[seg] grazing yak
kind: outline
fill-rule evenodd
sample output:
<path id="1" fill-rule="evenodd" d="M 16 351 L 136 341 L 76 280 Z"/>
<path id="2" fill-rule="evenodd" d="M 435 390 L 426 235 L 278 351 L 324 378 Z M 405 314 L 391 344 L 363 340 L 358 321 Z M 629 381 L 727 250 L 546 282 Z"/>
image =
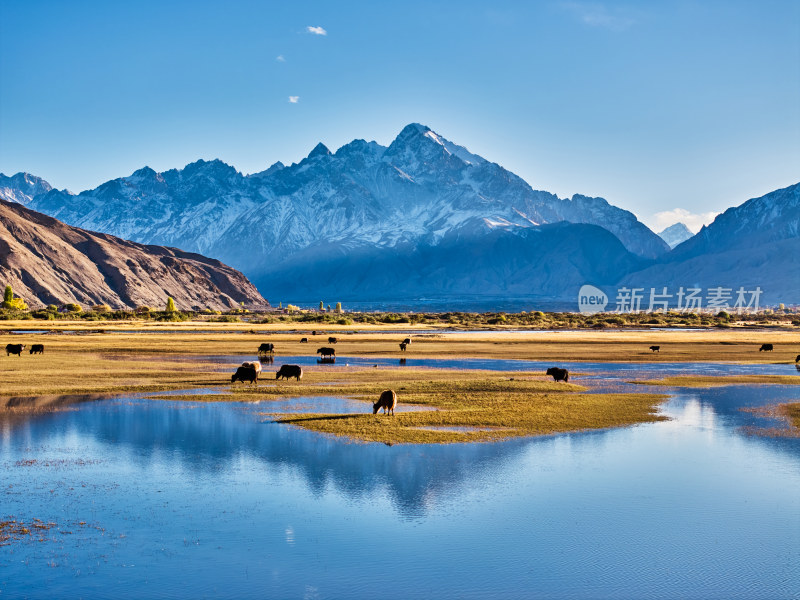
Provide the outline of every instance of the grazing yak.
<path id="1" fill-rule="evenodd" d="M 373 404 L 373 414 L 376 414 L 383 407 L 385 414 L 390 414 L 394 415 L 394 410 L 397 404 L 397 394 L 392 390 L 384 390 L 381 394 L 377 402 Z"/>
<path id="2" fill-rule="evenodd" d="M 337 338 L 335 337 L 329 337 L 328 339 L 328 343 L 332 344 L 336 344 L 337 342 Z"/>
<path id="3" fill-rule="evenodd" d="M 308 339 L 307 337 L 303 337 L 302 339 L 301 337 L 300 343 L 308 343 Z"/>
<path id="4" fill-rule="evenodd" d="M 235 383 L 237 380 L 242 382 L 257 383 L 258 377 L 261 371 L 261 363 L 257 361 L 252 362 L 244 362 L 231 377 L 231 384 Z"/>
<path id="5" fill-rule="evenodd" d="M 759 352 L 764 351 L 773 351 L 773 344 L 762 344 L 760 348 L 759 347 Z"/>
<path id="6" fill-rule="evenodd" d="M 335 349 L 328 347 L 322 347 L 317 350 L 316 353 L 321 355 L 323 359 L 327 357 L 335 357 Z"/>
<path id="7" fill-rule="evenodd" d="M 554 367 L 547 368 L 546 375 L 551 375 L 556 382 L 561 381 L 568 382 L 569 377 L 568 370 Z"/>
<path id="8" fill-rule="evenodd" d="M 276 374 L 276 380 L 283 378 L 287 380 L 292 377 L 294 377 L 299 381 L 302 376 L 302 368 L 298 365 L 282 365 Z"/>
<path id="9" fill-rule="evenodd" d="M 402 343 L 408 345 L 412 344 L 411 343 L 411 338 L 405 338 Z"/>
<path id="10" fill-rule="evenodd" d="M 796 363 L 800 362 L 800 355 L 798 355 L 795 360 L 795 364 Z"/>
<path id="11" fill-rule="evenodd" d="M 44 352 L 44 348 L 43 344 L 33 344 L 30 349 L 29 353 L 32 354 L 43 354 Z"/>
<path id="12" fill-rule="evenodd" d="M 654 345 L 655 346 L 650 346 L 649 348 L 652 352 L 656 352 L 660 351 L 660 346 Z"/>
<path id="13" fill-rule="evenodd" d="M 404 352 L 405 350 L 406 352 L 407 344 L 408 343 L 404 342 L 403 342 L 399 344 L 400 350 Z"/>
<path id="14" fill-rule="evenodd" d="M 275 348 L 273 343 L 263 343 L 259 346 L 258 353 L 259 354 L 270 354 L 274 353 Z"/>
<path id="15" fill-rule="evenodd" d="M 7 356 L 14 354 L 21 356 L 21 353 L 25 347 L 24 344 L 7 344 L 6 347 Z"/>

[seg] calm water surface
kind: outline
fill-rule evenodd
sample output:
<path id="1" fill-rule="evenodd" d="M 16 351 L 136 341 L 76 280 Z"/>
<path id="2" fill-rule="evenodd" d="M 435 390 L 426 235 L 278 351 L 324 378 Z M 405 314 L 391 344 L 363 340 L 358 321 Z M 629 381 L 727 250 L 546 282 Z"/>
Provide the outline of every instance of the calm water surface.
<path id="1" fill-rule="evenodd" d="M 365 410 L 364 404 L 339 398 L 302 398 L 280 403 L 178 403 L 127 398 L 77 405 L 65 412 L 43 415 L 3 431 L 0 440 L 0 517 L 55 522 L 42 541 L 27 540 L 0 547 L 0 597 L 64 597 L 489 598 L 800 598 L 800 440 L 751 437 L 741 433 L 742 426 L 771 423 L 738 409 L 800 399 L 800 389 L 793 386 L 733 386 L 706 390 L 670 389 L 671 399 L 662 408 L 672 421 L 622 429 L 484 444 L 429 446 L 349 443 L 270 422 L 264 411 L 304 408 L 344 412 Z M 590 385 L 609 386 L 614 378 L 652 377 L 651 366 L 669 373 L 759 368 L 763 372 L 797 373 L 791 365 L 624 365 L 579 363 L 573 366 Z"/>

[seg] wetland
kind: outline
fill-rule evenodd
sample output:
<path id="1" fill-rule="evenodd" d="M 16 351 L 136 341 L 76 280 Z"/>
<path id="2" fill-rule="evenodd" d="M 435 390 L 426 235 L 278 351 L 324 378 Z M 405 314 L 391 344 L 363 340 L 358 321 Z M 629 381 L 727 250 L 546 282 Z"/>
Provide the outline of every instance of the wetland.
<path id="1" fill-rule="evenodd" d="M 792 332 L 448 332 L 417 330 L 406 353 L 396 346 L 406 333 L 337 329 L 336 363 L 318 364 L 315 353 L 329 332 L 301 345 L 308 332 L 271 328 L 233 330 L 225 323 L 225 331 L 131 332 L 106 326 L 104 333 L 8 334 L 0 339 L 45 345 L 45 355 L 0 357 L 0 494 L 0 593 L 10 597 L 386 597 L 390 598 L 463 597 L 794 597 L 800 586 L 800 440 L 796 437 L 800 374 L 794 366 L 800 335 Z M 264 341 L 276 343 L 277 354 L 257 385 L 230 384 L 230 373 Z M 371 403 L 388 388 L 398 391 L 396 416 L 372 415 Z M 274 372 L 284 362 L 304 366 L 302 381 L 274 381 Z M 570 369 L 570 383 L 555 382 L 543 373 L 551 365 Z M 769 356 L 756 350 L 766 338 L 776 347 Z M 388 569 L 377 557 L 391 553 Z"/>

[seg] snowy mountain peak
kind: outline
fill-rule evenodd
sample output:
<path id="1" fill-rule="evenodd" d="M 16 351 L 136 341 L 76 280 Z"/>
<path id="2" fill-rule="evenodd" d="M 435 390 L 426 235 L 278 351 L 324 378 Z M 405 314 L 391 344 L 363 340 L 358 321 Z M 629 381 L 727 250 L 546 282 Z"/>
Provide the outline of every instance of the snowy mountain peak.
<path id="1" fill-rule="evenodd" d="M 257 178 L 269 176 L 287 167 L 280 161 L 278 161 L 273 164 L 267 169 L 263 171 L 251 174 L 247 177 L 253 177 Z"/>
<path id="2" fill-rule="evenodd" d="M 486 160 L 479 156 L 469 152 L 466 148 L 455 144 L 446 139 L 428 127 L 417 123 L 413 123 L 406 126 L 395 139 L 385 153 L 386 158 L 396 157 L 400 164 L 397 166 L 416 166 L 418 160 L 429 163 L 438 159 L 442 159 L 449 163 L 448 168 L 459 168 L 460 163 L 473 166 L 488 164 Z M 452 162 L 453 157 L 458 158 L 457 162 Z"/>
<path id="3" fill-rule="evenodd" d="M 21 204 L 26 205 L 37 195 L 46 193 L 53 189 L 51 185 L 46 181 L 40 178 L 24 172 L 19 172 L 9 178 L 0 172 L 0 199 L 2 199 Z"/>
<path id="4" fill-rule="evenodd" d="M 238 175 L 238 171 L 232 166 L 219 159 L 214 159 L 209 162 L 201 159 L 189 164 L 182 170 L 182 175 L 185 179 L 193 176 L 200 175 L 212 178 L 227 178 Z"/>
<path id="5" fill-rule="evenodd" d="M 684 223 L 678 222 L 666 228 L 657 234 L 672 248 L 692 237 L 694 235 Z"/>
<path id="6" fill-rule="evenodd" d="M 320 156 L 327 156 L 332 154 L 330 150 L 322 143 L 320 141 L 309 154 L 306 158 L 311 159 Z"/>

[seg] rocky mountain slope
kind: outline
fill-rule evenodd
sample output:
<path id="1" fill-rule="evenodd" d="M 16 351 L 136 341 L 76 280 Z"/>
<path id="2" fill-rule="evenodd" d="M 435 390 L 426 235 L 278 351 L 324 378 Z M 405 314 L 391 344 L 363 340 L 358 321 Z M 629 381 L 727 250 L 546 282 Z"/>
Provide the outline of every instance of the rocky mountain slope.
<path id="1" fill-rule="evenodd" d="M 666 228 L 657 234 L 669 245 L 671 249 L 690 238 L 694 235 L 685 224 L 679 222 Z"/>
<path id="2" fill-rule="evenodd" d="M 16 203 L 0 201 L 0 283 L 7 284 L 32 307 L 73 302 L 84 305 L 107 304 L 114 308 L 131 308 L 143 305 L 162 308 L 168 296 L 173 297 L 178 308 L 189 309 L 193 307 L 223 309 L 242 306 L 256 308 L 269 306 L 266 301 L 242 274 L 218 261 L 172 248 L 142 245 L 107 235 L 75 228 Z"/>
<path id="3" fill-rule="evenodd" d="M 673 251 L 648 268 L 631 274 L 623 279 L 623 284 L 636 287 L 691 286 L 707 289 L 720 286 L 737 290 L 741 287 L 751 290 L 760 287 L 762 291 L 761 304 L 800 303 L 800 183 L 751 200 L 727 210 L 694 236 L 676 247 Z"/>

